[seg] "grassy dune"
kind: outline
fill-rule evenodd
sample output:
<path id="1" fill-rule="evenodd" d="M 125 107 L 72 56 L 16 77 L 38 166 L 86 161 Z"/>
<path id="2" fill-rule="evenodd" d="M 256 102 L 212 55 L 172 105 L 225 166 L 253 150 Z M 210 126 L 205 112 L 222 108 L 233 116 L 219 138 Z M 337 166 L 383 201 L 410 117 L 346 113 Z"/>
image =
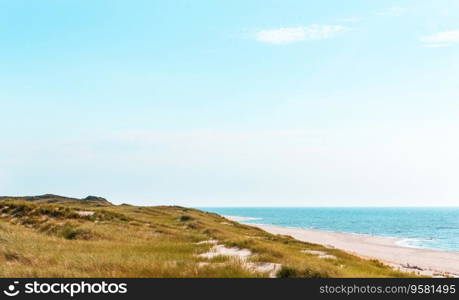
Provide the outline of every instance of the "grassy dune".
<path id="1" fill-rule="evenodd" d="M 283 265 L 275 276 L 280 277 L 412 277 L 416 275 L 395 271 L 377 261 L 362 259 L 339 250 L 301 242 L 287 236 L 275 236 L 256 228 L 240 224 L 211 213 L 175 206 L 142 207 L 126 205 L 112 205 L 108 202 L 93 198 L 80 200 L 49 195 L 41 198 L 0 198 L 0 277 L 267 277 L 268 274 L 248 269 L 245 262 L 274 263 Z M 198 255 L 207 252 L 215 245 L 198 242 L 213 240 L 224 246 L 250 250 L 253 254 L 246 261 L 222 256 L 207 259 Z M 301 252 L 305 250 L 319 250 L 336 257 L 332 259 L 324 259 L 312 254 Z"/>

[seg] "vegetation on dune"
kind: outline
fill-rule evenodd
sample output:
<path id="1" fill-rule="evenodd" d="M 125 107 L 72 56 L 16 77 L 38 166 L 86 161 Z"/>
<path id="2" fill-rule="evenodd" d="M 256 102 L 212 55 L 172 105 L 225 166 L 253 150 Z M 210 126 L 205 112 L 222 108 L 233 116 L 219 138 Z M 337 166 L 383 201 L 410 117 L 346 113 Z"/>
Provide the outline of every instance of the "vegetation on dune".
<path id="1" fill-rule="evenodd" d="M 3 197 L 0 201 L 0 276 L 5 277 L 267 277 L 269 273 L 247 267 L 253 265 L 270 263 L 281 266 L 276 273 L 277 277 L 411 277 L 415 275 L 395 271 L 376 260 L 366 260 L 338 250 L 298 241 L 288 236 L 276 236 L 256 228 L 231 221 L 215 214 L 176 206 L 142 207 L 127 205 L 113 205 L 102 198 L 93 197 L 83 200 L 47 195 L 38 197 L 19 198 Z M 216 243 L 228 249 L 248 249 L 252 255 L 243 260 L 223 255 L 208 258 L 201 256 L 212 249 Z M 334 259 L 323 259 L 304 250 L 324 251 Z"/>

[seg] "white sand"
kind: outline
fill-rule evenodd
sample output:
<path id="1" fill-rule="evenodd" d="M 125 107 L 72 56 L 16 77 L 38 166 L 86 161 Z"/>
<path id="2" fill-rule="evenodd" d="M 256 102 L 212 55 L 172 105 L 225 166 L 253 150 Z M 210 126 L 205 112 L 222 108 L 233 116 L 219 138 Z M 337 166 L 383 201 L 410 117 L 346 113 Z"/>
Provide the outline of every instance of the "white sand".
<path id="1" fill-rule="evenodd" d="M 211 244 L 216 244 L 219 242 L 216 240 L 206 240 L 202 241 L 195 243 L 196 245 Z"/>
<path id="2" fill-rule="evenodd" d="M 95 212 L 93 211 L 77 211 L 77 214 L 81 216 L 91 216 L 95 214 Z"/>
<path id="3" fill-rule="evenodd" d="M 242 249 L 235 247 L 229 248 L 223 245 L 214 245 L 209 252 L 203 253 L 198 256 L 205 258 L 209 258 L 208 259 L 220 256 L 226 256 L 240 258 L 238 259 L 244 260 L 251 256 L 252 256 L 252 252 L 250 250 L 246 249 Z"/>
<path id="4" fill-rule="evenodd" d="M 253 253 L 248 249 L 241 249 L 237 247 L 232 247 L 230 248 L 223 245 L 218 245 L 215 240 L 209 240 L 207 241 L 203 241 L 197 244 L 216 244 L 209 250 L 211 251 L 205 253 L 199 254 L 199 257 L 210 259 L 220 256 L 227 256 L 240 262 L 242 266 L 251 271 L 268 274 L 269 277 L 274 278 L 282 266 L 281 264 L 266 262 L 249 262 L 248 259 L 253 257 Z M 201 262 L 198 264 L 200 267 L 211 266 L 220 266 L 225 264 L 217 263 Z"/>
<path id="5" fill-rule="evenodd" d="M 459 276 L 459 252 L 453 252 L 424 249 L 406 247 L 396 244 L 400 243 L 401 239 L 380 237 L 375 236 L 324 231 L 318 230 L 302 229 L 282 227 L 267 225 L 255 225 L 258 227 L 273 234 L 289 235 L 299 240 L 336 248 L 367 258 L 375 258 L 392 266 L 403 271 L 415 272 L 423 275 L 434 276 L 439 274 Z"/>
<path id="6" fill-rule="evenodd" d="M 301 252 L 309 254 L 315 255 L 322 259 L 337 259 L 336 256 L 328 254 L 326 253 L 328 252 L 313 250 L 302 250 Z"/>

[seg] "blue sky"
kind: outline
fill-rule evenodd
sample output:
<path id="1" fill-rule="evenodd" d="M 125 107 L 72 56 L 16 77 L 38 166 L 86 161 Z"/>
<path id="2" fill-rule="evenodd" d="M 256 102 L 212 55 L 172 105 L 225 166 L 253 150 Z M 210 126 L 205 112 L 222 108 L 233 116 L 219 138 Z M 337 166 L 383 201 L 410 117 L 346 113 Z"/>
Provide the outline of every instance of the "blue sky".
<path id="1" fill-rule="evenodd" d="M 452 0 L 334 1 L 172 1 L 0 0 L 0 127 L 0 195 L 28 195 L 52 193 L 81 197 L 91 194 L 103 196 L 116 203 L 125 202 L 144 205 L 171 204 L 194 206 L 315 206 L 458 205 L 459 142 L 457 138 L 459 127 L 459 2 Z"/>

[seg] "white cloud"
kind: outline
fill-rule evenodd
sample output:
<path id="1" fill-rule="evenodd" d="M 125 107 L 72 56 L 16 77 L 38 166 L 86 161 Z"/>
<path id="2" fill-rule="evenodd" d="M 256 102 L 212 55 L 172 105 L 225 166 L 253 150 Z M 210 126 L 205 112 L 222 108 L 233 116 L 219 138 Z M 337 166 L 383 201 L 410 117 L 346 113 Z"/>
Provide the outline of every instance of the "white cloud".
<path id="1" fill-rule="evenodd" d="M 378 13 L 378 14 L 382 16 L 399 17 L 406 13 L 409 9 L 405 7 L 400 7 L 394 6 L 382 12 Z"/>
<path id="2" fill-rule="evenodd" d="M 459 44 L 459 28 L 458 30 L 454 30 L 441 32 L 437 33 L 427 36 L 425 36 L 420 39 L 423 44 L 427 47 L 445 47 L 449 46 L 453 44 Z"/>
<path id="3" fill-rule="evenodd" d="M 321 40 L 330 38 L 334 36 L 338 33 L 347 30 L 347 27 L 342 26 L 338 25 L 322 25 L 314 24 L 309 26 L 289 27 L 261 30 L 256 33 L 256 40 L 260 42 L 268 43 L 273 44 L 288 44 L 301 41 L 308 40 Z"/>
<path id="4" fill-rule="evenodd" d="M 347 23 L 358 23 L 362 21 L 362 19 L 361 18 L 351 17 L 349 18 L 343 18 L 335 20 L 338 22 Z"/>

